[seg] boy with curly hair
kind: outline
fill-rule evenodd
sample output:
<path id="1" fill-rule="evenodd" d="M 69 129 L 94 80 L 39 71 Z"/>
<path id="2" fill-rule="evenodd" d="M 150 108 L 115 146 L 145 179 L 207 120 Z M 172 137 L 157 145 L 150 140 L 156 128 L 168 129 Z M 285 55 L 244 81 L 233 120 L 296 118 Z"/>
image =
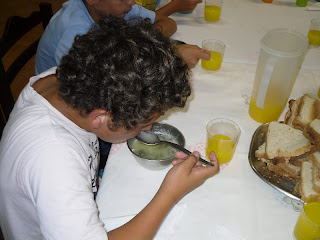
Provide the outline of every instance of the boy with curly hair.
<path id="1" fill-rule="evenodd" d="M 175 53 L 171 46 L 170 41 L 154 28 L 148 19 L 135 26 L 121 19 L 110 19 L 100 23 L 85 35 L 77 36 L 68 54 L 63 57 L 60 65 L 30 79 L 29 83 L 23 90 L 12 112 L 4 130 L 0 144 L 0 223 L 5 239 L 39 240 L 44 239 L 68 240 L 73 239 L 112 239 L 131 240 L 152 239 L 163 220 L 172 207 L 186 194 L 201 184 L 208 178 L 217 173 L 218 165 L 215 155 L 210 156 L 216 167 L 204 167 L 196 161 L 200 155 L 196 152 L 189 156 L 181 158 L 181 153 L 177 157 L 154 198 L 136 217 L 122 227 L 108 232 L 104 229 L 94 197 L 98 189 L 97 174 L 97 167 L 99 163 L 99 149 L 97 137 L 109 142 L 116 143 L 135 136 L 143 130 L 150 129 L 152 123 L 167 110 L 174 107 L 183 107 L 191 91 L 189 83 L 189 74 L 187 65 Z"/>

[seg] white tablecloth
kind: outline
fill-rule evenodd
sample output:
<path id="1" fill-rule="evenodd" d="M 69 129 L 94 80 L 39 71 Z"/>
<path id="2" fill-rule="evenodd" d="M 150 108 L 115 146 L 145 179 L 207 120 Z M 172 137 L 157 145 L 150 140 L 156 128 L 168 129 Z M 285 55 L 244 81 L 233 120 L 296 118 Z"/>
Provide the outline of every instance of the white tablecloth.
<path id="1" fill-rule="evenodd" d="M 208 180 L 200 187 L 189 194 L 179 202 L 180 210 L 174 209 L 172 214 L 165 222 L 166 226 L 171 226 L 164 235 L 161 230 L 155 239 L 190 240 L 198 239 L 205 240 L 277 240 L 292 239 L 292 232 L 299 214 L 293 207 L 284 200 L 285 195 L 269 186 L 257 176 L 251 168 L 248 161 L 248 153 L 252 135 L 260 124 L 251 119 L 248 113 L 250 95 L 254 80 L 259 50 L 259 41 L 265 32 L 274 27 L 291 27 L 307 35 L 310 20 L 320 15 L 320 11 L 309 11 L 304 8 L 296 7 L 294 0 L 274 0 L 272 4 L 266 4 L 258 0 L 225 0 L 220 23 L 209 23 L 203 22 L 203 4 L 199 4 L 192 14 L 174 14 L 173 18 L 178 22 L 178 31 L 173 38 L 201 46 L 201 41 L 210 38 L 220 39 L 227 44 L 225 58 L 220 71 L 210 72 L 202 69 L 199 63 L 193 71 L 192 83 L 193 92 L 185 108 L 171 110 L 158 120 L 174 125 L 184 134 L 187 148 L 192 151 L 197 149 L 204 156 L 206 136 L 205 127 L 208 121 L 214 118 L 227 118 L 236 122 L 241 127 L 241 136 L 234 157 L 229 165 L 222 168 L 219 174 Z M 108 230 L 122 224 L 140 211 L 152 199 L 169 168 L 159 171 L 152 171 L 145 169 L 138 164 L 127 148 L 126 144 L 113 144 L 106 166 L 97 198 L 100 217 L 105 223 Z M 306 69 L 320 69 L 320 49 L 314 47 L 307 55 L 304 67 L 300 72 L 290 98 L 297 98 L 307 93 L 316 98 L 320 85 L 320 71 Z M 288 105 L 280 118 L 282 120 Z M 316 1 L 310 0 L 309 5 Z"/>
<path id="2" fill-rule="evenodd" d="M 255 64 L 257 63 L 260 47 L 260 41 L 266 32 L 274 28 L 289 28 L 299 32 L 307 36 L 309 29 L 311 19 L 320 17 L 320 11 L 311 11 L 304 7 L 297 7 L 294 0 L 274 0 L 272 4 L 264 3 L 260 0 L 225 0 L 222 10 L 220 21 L 211 23 L 204 20 L 204 3 L 198 4 L 194 11 L 190 14 L 185 14 L 177 13 L 171 16 L 178 23 L 178 30 L 172 37 L 190 44 L 194 44 L 200 47 L 203 40 L 208 39 L 218 39 L 224 42 L 227 46 L 224 58 L 224 62 L 231 62 Z M 309 47 L 306 53 L 306 58 L 302 68 L 316 70 L 320 70 L 320 47 Z M 315 0 L 309 0 L 308 6 L 318 3 Z M 163 4 L 169 0 L 163 0 Z"/>
<path id="3" fill-rule="evenodd" d="M 193 93 L 184 109 L 170 111 L 159 120 L 175 126 L 185 135 L 187 149 L 198 150 L 204 155 L 206 135 L 205 125 L 212 118 L 226 118 L 234 120 L 241 127 L 241 136 L 234 157 L 229 166 L 222 168 L 220 173 L 207 181 L 200 187 L 186 196 L 180 203 L 185 205 L 170 237 L 164 239 L 185 240 L 200 239 L 204 240 L 229 238 L 216 238 L 222 230 L 239 237 L 232 239 L 261 240 L 276 240 L 291 239 L 292 230 L 299 214 L 287 203 L 282 199 L 286 196 L 275 190 L 260 179 L 250 167 L 248 160 L 248 152 L 253 133 L 260 124 L 251 119 L 248 113 L 249 106 L 247 99 L 251 92 L 256 66 L 247 64 L 224 63 L 219 71 L 211 72 L 203 70 L 199 64 L 194 70 L 194 75 L 192 79 Z M 100 217 L 103 219 L 137 214 L 153 197 L 161 183 L 168 169 L 157 171 L 152 171 L 145 169 L 138 164 L 127 148 L 126 144 L 113 144 L 97 197 L 97 202 L 100 212 Z M 320 84 L 320 71 L 301 70 L 298 77 L 290 98 L 300 97 L 304 93 L 308 93 L 315 98 Z M 279 119 L 283 119 L 283 114 Z"/>

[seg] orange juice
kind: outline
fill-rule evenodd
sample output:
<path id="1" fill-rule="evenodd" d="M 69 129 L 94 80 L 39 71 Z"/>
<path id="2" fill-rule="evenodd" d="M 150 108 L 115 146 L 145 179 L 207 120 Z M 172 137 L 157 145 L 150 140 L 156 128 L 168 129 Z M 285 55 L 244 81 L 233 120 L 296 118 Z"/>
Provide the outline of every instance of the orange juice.
<path id="1" fill-rule="evenodd" d="M 207 140 L 206 153 L 206 154 L 209 159 L 209 155 L 211 151 L 214 151 L 218 159 L 219 164 L 225 163 L 230 161 L 232 159 L 235 149 L 235 143 L 232 139 L 227 136 L 223 135 L 212 135 L 214 136 L 209 136 Z"/>
<path id="2" fill-rule="evenodd" d="M 272 3 L 274 1 L 272 0 L 262 0 L 263 2 L 268 3 Z"/>
<path id="3" fill-rule="evenodd" d="M 294 229 L 294 237 L 295 235 L 296 240 L 311 240 L 320 239 L 320 203 L 318 202 L 313 202 L 305 205 L 299 216 L 298 220 Z"/>
<path id="4" fill-rule="evenodd" d="M 265 109 L 258 108 L 256 105 L 256 99 L 254 98 L 252 98 L 250 102 L 249 113 L 250 116 L 256 121 L 261 123 L 265 123 L 278 120 L 286 104 L 286 100 L 283 104 L 278 104 L 270 102 L 271 103 L 266 102 L 264 108 Z"/>
<path id="5" fill-rule="evenodd" d="M 319 87 L 318 93 L 318 97 L 320 100 L 320 89 Z"/>
<path id="6" fill-rule="evenodd" d="M 135 3 L 138 5 L 150 10 L 154 11 L 156 8 L 156 0 L 135 0 Z"/>
<path id="7" fill-rule="evenodd" d="M 223 56 L 220 52 L 214 51 L 210 51 L 211 55 L 211 57 L 208 61 L 203 59 L 201 60 L 201 64 L 204 69 L 211 70 L 216 70 L 220 69 L 223 57 Z"/>
<path id="8" fill-rule="evenodd" d="M 208 5 L 206 6 L 205 7 L 205 12 L 204 16 L 205 20 L 210 21 L 218 21 L 220 17 L 221 11 L 221 7 L 218 6 Z"/>
<path id="9" fill-rule="evenodd" d="M 310 30 L 308 34 L 309 44 L 318 45 L 320 45 L 320 31 L 318 30 Z"/>

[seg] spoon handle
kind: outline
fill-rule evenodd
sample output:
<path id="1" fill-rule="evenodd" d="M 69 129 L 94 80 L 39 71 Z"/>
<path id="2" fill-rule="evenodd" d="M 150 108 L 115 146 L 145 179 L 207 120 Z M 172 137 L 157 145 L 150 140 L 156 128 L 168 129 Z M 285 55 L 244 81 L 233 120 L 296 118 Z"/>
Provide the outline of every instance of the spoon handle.
<path id="1" fill-rule="evenodd" d="M 180 145 L 170 142 L 166 141 L 160 141 L 160 142 L 168 144 L 177 149 L 189 155 L 192 154 L 191 152 Z M 199 156 L 199 161 L 207 165 L 214 166 L 214 164 L 212 164 L 212 163 L 205 160 L 200 157 Z"/>

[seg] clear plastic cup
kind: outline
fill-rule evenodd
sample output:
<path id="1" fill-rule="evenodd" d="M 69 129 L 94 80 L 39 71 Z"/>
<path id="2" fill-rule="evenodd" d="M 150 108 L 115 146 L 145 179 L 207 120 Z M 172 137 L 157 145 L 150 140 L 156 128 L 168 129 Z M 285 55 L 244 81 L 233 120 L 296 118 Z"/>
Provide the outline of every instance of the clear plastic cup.
<path id="1" fill-rule="evenodd" d="M 214 119 L 209 122 L 206 127 L 207 132 L 206 153 L 207 158 L 209 159 L 209 155 L 211 151 L 214 151 L 218 159 L 219 164 L 223 164 L 229 162 L 233 157 L 241 132 L 239 126 L 234 122 L 228 119 L 218 118 L 219 119 Z"/>
<path id="2" fill-rule="evenodd" d="M 304 205 L 304 206 L 302 210 L 295 226 L 293 234 L 295 240 L 311 240 L 320 239 L 320 202 L 311 202 Z"/>
<path id="3" fill-rule="evenodd" d="M 297 0 L 296 3 L 296 5 L 302 7 L 306 7 L 307 6 L 308 0 Z"/>
<path id="4" fill-rule="evenodd" d="M 221 0 L 205 0 L 205 6 L 204 17 L 206 21 L 213 22 L 219 21 L 223 4 L 223 1 Z"/>
<path id="5" fill-rule="evenodd" d="M 320 46 L 320 18 L 316 18 L 311 20 L 308 34 L 309 44 L 312 45 Z"/>
<path id="6" fill-rule="evenodd" d="M 210 60 L 206 60 L 202 59 L 201 62 L 202 67 L 207 70 L 216 70 L 220 69 L 224 55 L 225 50 L 226 46 L 222 41 L 217 40 L 213 39 L 208 39 L 210 40 L 204 40 L 202 43 L 202 48 L 207 50 L 210 52 L 211 56 Z"/>

